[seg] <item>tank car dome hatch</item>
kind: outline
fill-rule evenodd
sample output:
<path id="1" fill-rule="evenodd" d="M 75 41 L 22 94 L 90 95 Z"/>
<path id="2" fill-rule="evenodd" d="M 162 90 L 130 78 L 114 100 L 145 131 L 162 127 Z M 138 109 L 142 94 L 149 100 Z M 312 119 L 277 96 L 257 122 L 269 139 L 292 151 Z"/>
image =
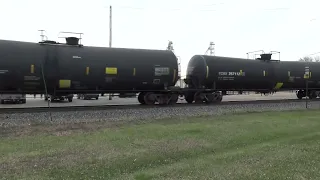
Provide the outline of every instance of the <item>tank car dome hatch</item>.
<path id="1" fill-rule="evenodd" d="M 271 58 L 272 54 L 270 53 L 266 53 L 264 54 L 260 54 L 260 58 L 258 58 L 256 59 L 263 60 L 271 60 Z"/>
<path id="2" fill-rule="evenodd" d="M 67 37 L 65 38 L 66 40 L 66 44 L 71 45 L 79 45 L 79 38 L 75 37 Z"/>

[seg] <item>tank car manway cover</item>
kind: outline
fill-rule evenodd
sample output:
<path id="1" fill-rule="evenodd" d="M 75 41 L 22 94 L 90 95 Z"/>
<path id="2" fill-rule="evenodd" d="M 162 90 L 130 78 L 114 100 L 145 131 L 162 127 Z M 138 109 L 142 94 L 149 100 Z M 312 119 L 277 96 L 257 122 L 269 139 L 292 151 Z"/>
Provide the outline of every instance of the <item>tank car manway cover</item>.
<path id="1" fill-rule="evenodd" d="M 75 37 L 67 37 L 65 38 L 66 40 L 66 44 L 71 45 L 79 45 L 79 38 Z"/>
<path id="2" fill-rule="evenodd" d="M 260 56 L 261 58 L 259 59 L 264 60 L 271 60 L 272 54 L 270 53 L 266 54 L 261 54 Z"/>

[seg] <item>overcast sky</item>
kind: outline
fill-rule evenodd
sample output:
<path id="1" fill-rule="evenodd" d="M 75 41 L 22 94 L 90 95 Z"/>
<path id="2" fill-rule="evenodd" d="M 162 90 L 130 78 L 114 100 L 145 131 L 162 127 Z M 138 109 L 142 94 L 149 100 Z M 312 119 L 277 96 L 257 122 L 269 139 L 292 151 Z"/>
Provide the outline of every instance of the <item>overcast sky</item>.
<path id="1" fill-rule="evenodd" d="M 126 48 L 161 49 L 165 49 L 170 39 L 173 43 L 176 55 L 181 57 L 183 74 L 190 58 L 195 54 L 204 54 L 209 46 L 210 41 L 214 41 L 217 56 L 239 57 L 246 58 L 246 53 L 254 50 L 281 51 L 280 59 L 284 61 L 291 60 L 297 60 L 301 57 L 320 51 L 320 16 L 319 9 L 320 1 L 312 0 L 181 0 L 163 0 L 159 1 L 143 0 L 92 0 L 88 1 L 78 0 L 0 0 L 0 16 L 1 24 L 0 39 L 37 42 L 41 39 L 39 29 L 45 29 L 50 40 L 64 41 L 57 38 L 60 31 L 74 31 L 84 33 L 83 44 L 93 46 L 109 46 L 109 5 L 113 6 L 113 35 L 112 46 Z M 273 55 L 276 60 L 278 55 Z"/>

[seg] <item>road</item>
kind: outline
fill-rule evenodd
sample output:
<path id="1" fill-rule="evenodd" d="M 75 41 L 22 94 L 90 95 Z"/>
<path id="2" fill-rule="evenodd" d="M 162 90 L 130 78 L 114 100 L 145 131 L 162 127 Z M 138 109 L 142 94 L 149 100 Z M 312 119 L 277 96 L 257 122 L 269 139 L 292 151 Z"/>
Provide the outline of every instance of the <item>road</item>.
<path id="1" fill-rule="evenodd" d="M 76 95 L 73 99 L 73 102 L 64 101 L 58 102 L 51 102 L 50 105 L 51 107 L 60 106 L 86 106 L 109 105 L 121 105 L 138 104 L 137 98 L 122 98 L 114 97 L 110 101 L 108 96 L 101 97 L 101 95 L 98 100 L 80 100 L 76 98 Z M 232 95 L 224 96 L 222 101 L 239 101 L 262 100 L 267 100 L 290 99 L 297 99 L 295 93 L 285 92 L 279 92 L 272 95 L 265 96 L 260 94 L 240 95 Z M 25 104 L 0 104 L 0 108 L 10 108 L 33 107 L 43 107 L 48 106 L 48 102 L 43 99 L 40 98 L 40 95 L 37 95 L 35 99 L 33 95 L 27 95 L 27 103 Z M 185 103 L 184 99 L 177 102 L 184 103 Z"/>

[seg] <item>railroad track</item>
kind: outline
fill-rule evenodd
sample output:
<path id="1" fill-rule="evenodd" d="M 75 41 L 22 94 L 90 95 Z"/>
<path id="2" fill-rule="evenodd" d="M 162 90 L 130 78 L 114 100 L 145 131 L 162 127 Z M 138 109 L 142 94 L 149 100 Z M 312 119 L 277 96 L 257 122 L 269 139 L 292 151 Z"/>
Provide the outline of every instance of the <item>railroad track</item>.
<path id="1" fill-rule="evenodd" d="M 178 103 L 174 105 L 155 105 L 149 106 L 137 104 L 125 105 L 108 105 L 86 106 L 69 106 L 51 107 L 49 108 L 48 106 L 44 107 L 30 107 L 8 108 L 1 108 L 0 110 L 0 114 L 15 113 L 26 113 L 47 112 L 53 112 L 74 111 L 82 111 L 99 110 L 120 109 L 129 109 L 146 108 L 144 109 L 151 108 L 157 108 L 174 107 L 195 106 L 214 106 L 227 105 L 248 104 L 258 104 L 279 103 L 301 102 L 305 102 L 305 100 L 293 99 L 281 99 L 277 100 L 261 100 L 239 101 L 225 101 L 220 103 L 214 104 L 194 104 L 182 103 Z M 314 99 L 312 100 L 308 100 L 309 102 L 320 101 L 320 99 Z"/>

